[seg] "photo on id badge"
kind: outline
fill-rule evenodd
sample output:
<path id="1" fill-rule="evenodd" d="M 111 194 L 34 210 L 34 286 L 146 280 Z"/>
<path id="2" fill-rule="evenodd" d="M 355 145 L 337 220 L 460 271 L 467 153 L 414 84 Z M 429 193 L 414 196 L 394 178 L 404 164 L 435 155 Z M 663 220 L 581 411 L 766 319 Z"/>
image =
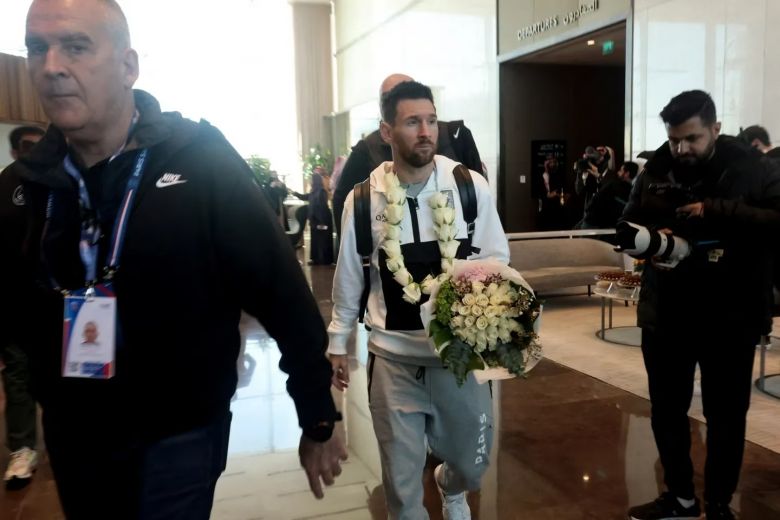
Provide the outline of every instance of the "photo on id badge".
<path id="1" fill-rule="evenodd" d="M 82 297 L 66 297 L 63 342 L 63 377 L 93 378 L 104 379 L 112 377 L 114 372 L 114 357 L 115 319 L 116 313 L 115 298 L 101 297 L 86 299 Z"/>

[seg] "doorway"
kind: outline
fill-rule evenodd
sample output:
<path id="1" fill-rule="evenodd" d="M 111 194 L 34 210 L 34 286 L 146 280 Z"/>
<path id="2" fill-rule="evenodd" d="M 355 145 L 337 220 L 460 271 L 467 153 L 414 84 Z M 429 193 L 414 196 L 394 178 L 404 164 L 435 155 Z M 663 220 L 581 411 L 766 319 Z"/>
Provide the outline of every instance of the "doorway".
<path id="1" fill-rule="evenodd" d="M 570 229 L 582 218 L 584 199 L 575 193 L 574 165 L 588 147 L 609 146 L 614 150 L 614 160 L 616 168 L 623 162 L 626 122 L 626 22 L 617 24 L 538 51 L 501 64 L 499 69 L 500 109 L 500 150 L 498 208 L 507 232 L 521 232 L 551 229 L 550 219 L 545 219 L 542 206 L 549 188 L 549 175 L 543 178 L 545 158 L 557 156 L 560 177 L 554 228 Z"/>

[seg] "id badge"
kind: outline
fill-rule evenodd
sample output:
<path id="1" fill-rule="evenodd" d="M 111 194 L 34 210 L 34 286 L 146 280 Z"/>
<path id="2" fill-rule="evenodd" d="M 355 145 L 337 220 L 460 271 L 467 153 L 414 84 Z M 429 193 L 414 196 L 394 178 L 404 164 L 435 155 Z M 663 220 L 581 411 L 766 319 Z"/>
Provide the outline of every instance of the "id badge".
<path id="1" fill-rule="evenodd" d="M 115 373 L 116 298 L 111 291 L 99 285 L 93 294 L 86 295 L 84 290 L 77 291 L 64 298 L 64 310 L 62 372 L 63 377 L 102 379 L 111 379 Z"/>

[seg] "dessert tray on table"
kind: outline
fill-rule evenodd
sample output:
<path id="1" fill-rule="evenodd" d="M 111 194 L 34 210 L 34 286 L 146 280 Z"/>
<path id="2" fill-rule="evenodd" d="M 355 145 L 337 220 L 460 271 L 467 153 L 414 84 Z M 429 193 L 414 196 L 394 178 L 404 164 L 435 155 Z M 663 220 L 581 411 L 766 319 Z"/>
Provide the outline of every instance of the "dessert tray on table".
<path id="1" fill-rule="evenodd" d="M 638 299 L 641 282 L 641 276 L 621 271 L 607 271 L 595 275 L 597 294 L 614 298 L 626 299 L 633 300 Z"/>

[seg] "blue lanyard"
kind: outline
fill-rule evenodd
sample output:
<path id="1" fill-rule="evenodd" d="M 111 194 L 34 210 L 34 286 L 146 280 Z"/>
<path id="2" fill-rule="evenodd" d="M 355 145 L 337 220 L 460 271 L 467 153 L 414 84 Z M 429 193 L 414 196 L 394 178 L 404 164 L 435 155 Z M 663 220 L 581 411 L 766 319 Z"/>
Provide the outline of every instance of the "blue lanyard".
<path id="1" fill-rule="evenodd" d="M 87 282 L 92 283 L 96 281 L 98 246 L 101 231 L 97 214 L 94 212 L 85 183 L 81 174 L 77 167 L 73 163 L 71 158 L 68 154 L 63 162 L 63 166 L 68 175 L 76 181 L 78 185 L 81 211 L 81 236 L 79 244 L 79 250 L 82 262 L 85 266 Z M 87 219 L 83 213 L 86 212 L 91 216 Z M 50 193 L 50 201 L 52 196 Z"/>
<path id="2" fill-rule="evenodd" d="M 148 154 L 148 149 L 142 149 L 136 158 L 132 173 L 127 182 L 122 204 L 117 214 L 113 231 L 106 266 L 110 277 L 118 268 L 125 239 L 131 208 L 142 178 Z M 80 255 L 86 271 L 87 284 L 91 286 L 97 281 L 97 263 L 100 232 L 99 220 L 97 216 L 93 219 L 82 222 L 81 240 L 79 246 Z M 89 195 L 80 172 L 75 166 L 68 155 L 63 162 L 64 169 L 77 183 L 79 187 L 79 197 L 82 208 L 89 211 L 93 210 Z M 53 194 L 50 192 L 47 210 L 48 216 L 51 219 L 51 207 L 53 203 Z"/>
<path id="3" fill-rule="evenodd" d="M 129 218 L 129 214 L 141 180 L 143 176 L 143 172 L 148 154 L 148 149 L 142 149 L 136 160 L 131 177 L 128 180 L 123 203 L 116 217 L 107 264 L 108 271 L 112 274 L 118 267 L 126 235 Z"/>

